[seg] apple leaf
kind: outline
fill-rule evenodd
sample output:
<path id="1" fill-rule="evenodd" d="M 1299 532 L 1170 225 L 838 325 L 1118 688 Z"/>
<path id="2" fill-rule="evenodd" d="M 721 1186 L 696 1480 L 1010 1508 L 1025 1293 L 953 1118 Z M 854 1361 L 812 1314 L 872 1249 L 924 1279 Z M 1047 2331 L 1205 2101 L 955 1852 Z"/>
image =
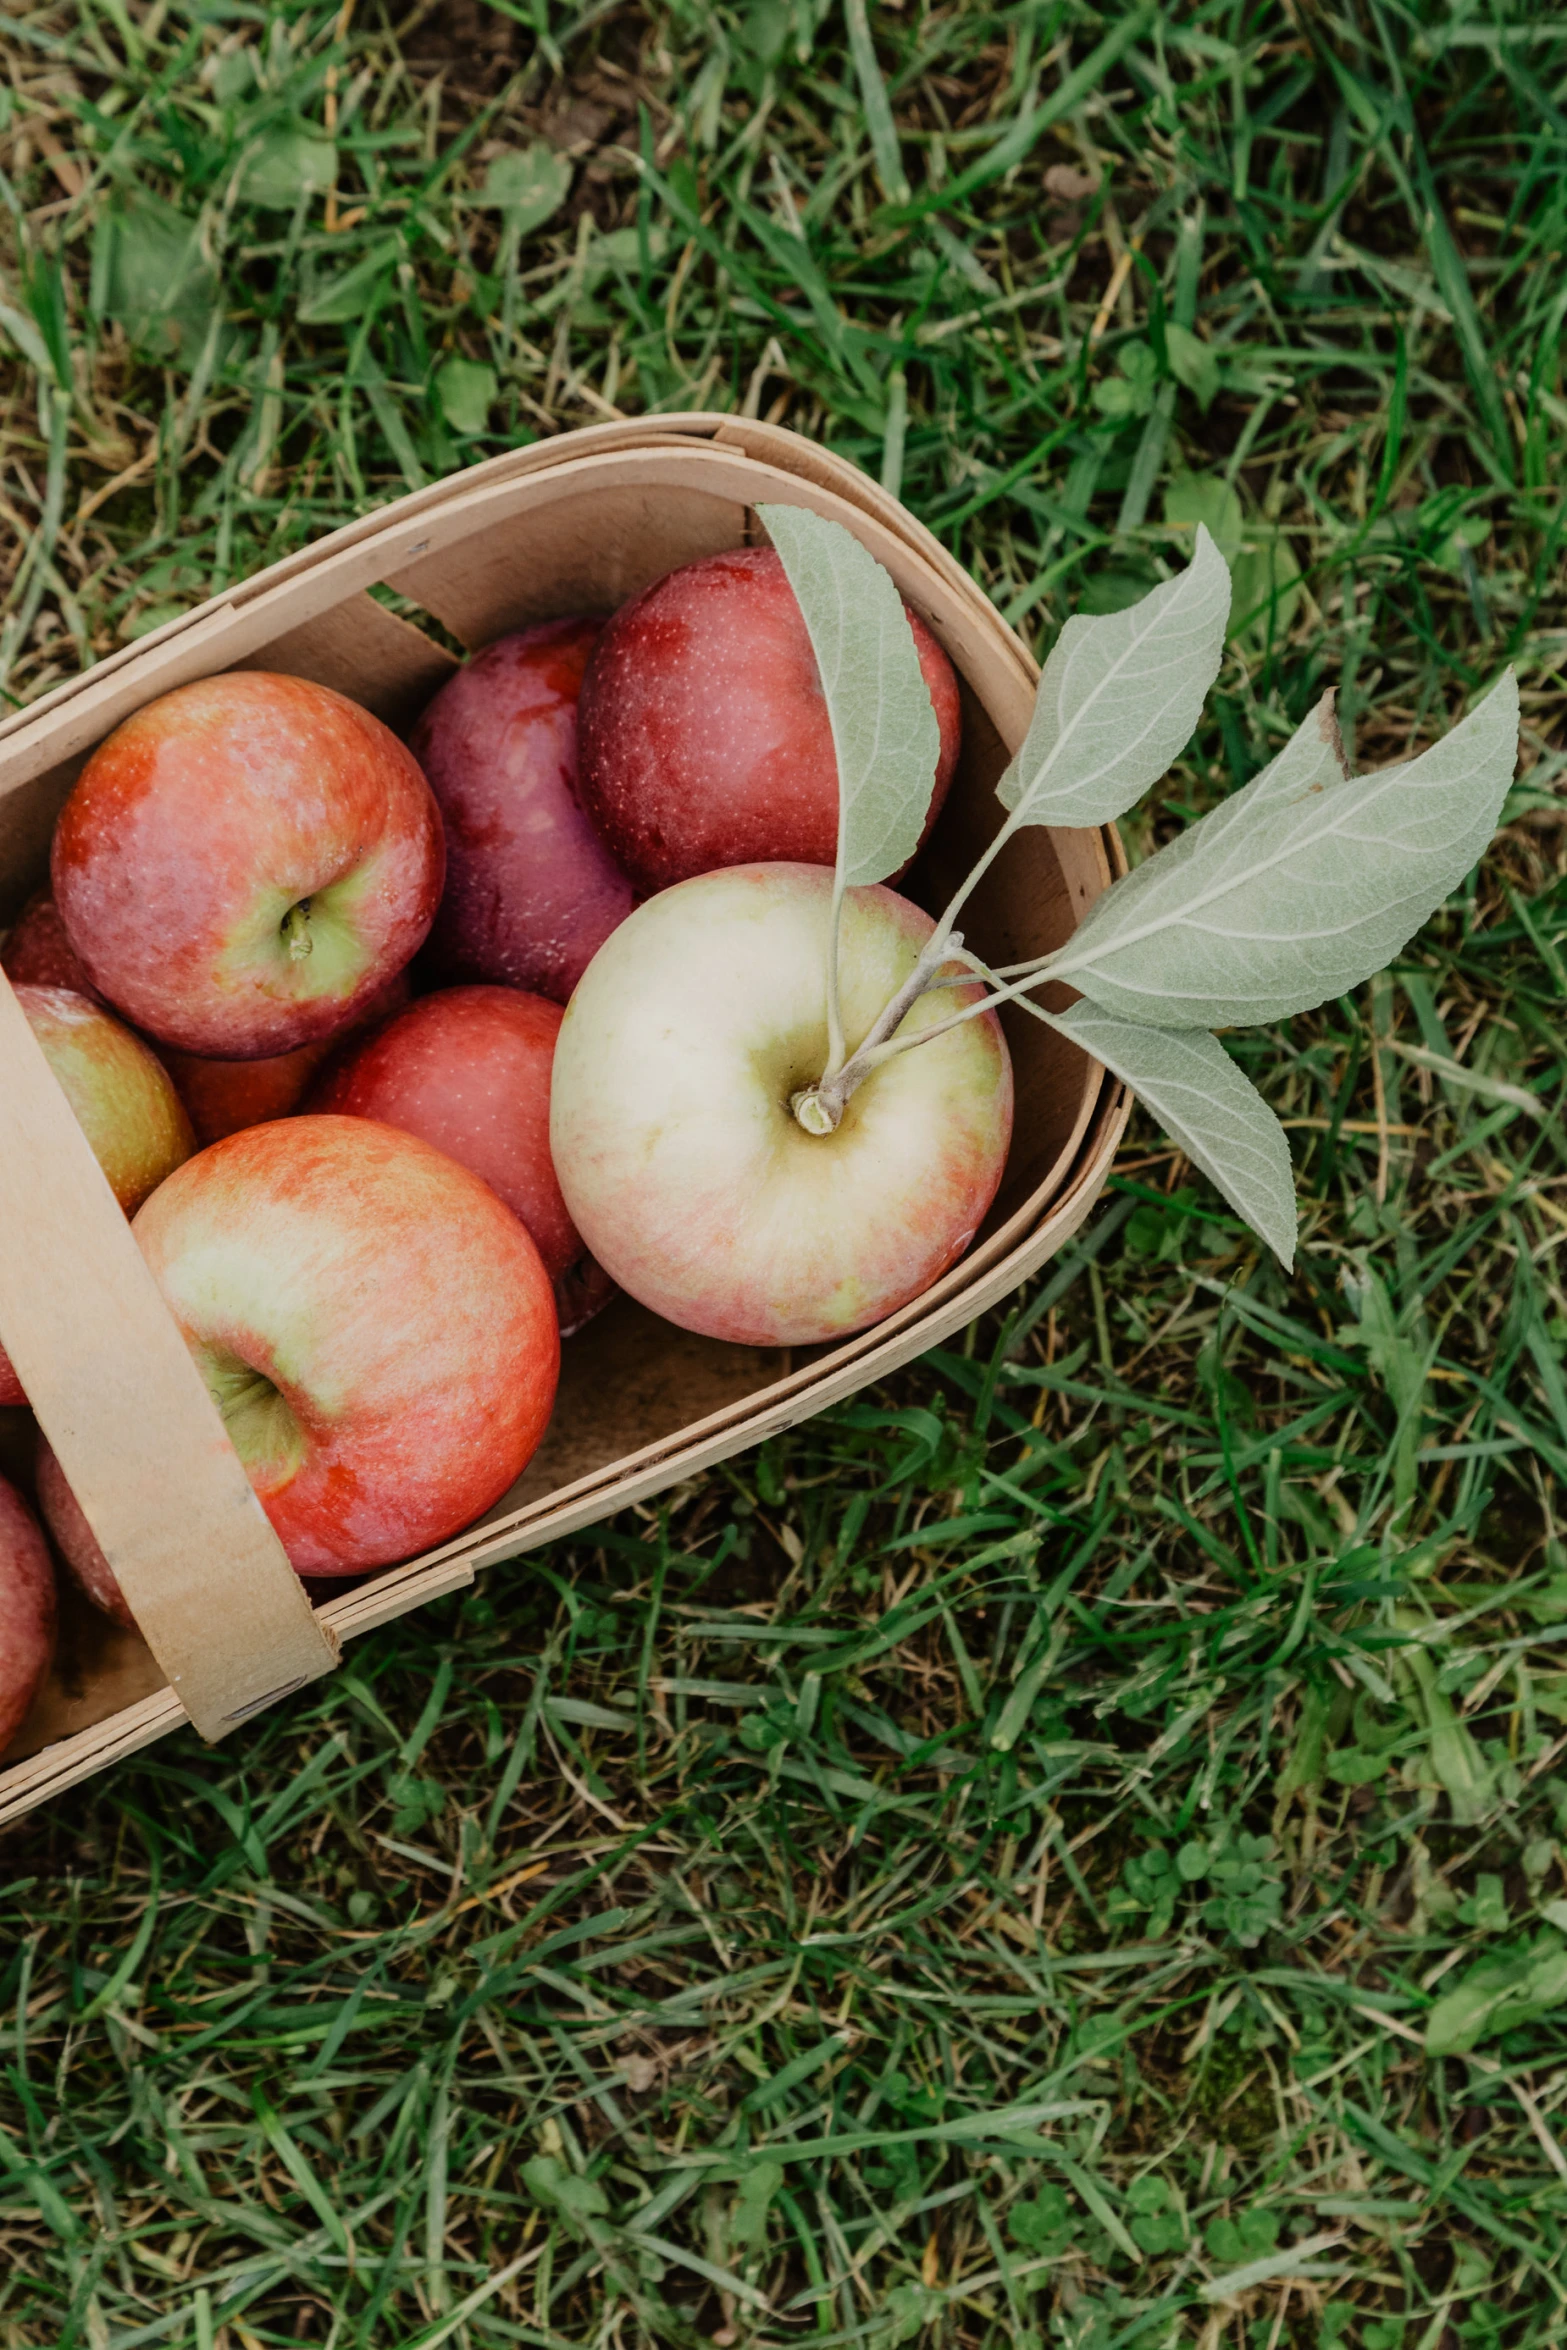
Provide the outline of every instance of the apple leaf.
<path id="1" fill-rule="evenodd" d="M 1230 597 L 1229 569 L 1206 528 L 1198 526 L 1194 558 L 1188 568 L 1121 612 L 1068 618 L 1047 661 L 1025 742 L 998 784 L 998 795 L 1017 822 L 1090 827 L 1123 814 L 1168 768 L 1190 738 L 1222 659 Z"/>
<path id="2" fill-rule="evenodd" d="M 940 746 L 939 728 L 901 599 L 890 577 L 848 529 L 803 507 L 767 504 L 757 508 L 798 599 L 817 661 L 830 720 L 839 773 L 838 890 L 882 881 L 914 856 L 929 809 Z"/>
<path id="3" fill-rule="evenodd" d="M 1297 1201 L 1287 1141 L 1277 1118 L 1216 1037 L 1201 1029 L 1167 1030 L 1117 1018 L 1085 1000 L 1061 1015 L 1040 1012 L 1041 1017 L 1129 1085 L 1197 1168 L 1209 1177 L 1232 1207 L 1274 1252 L 1288 1272 L 1294 1264 Z"/>
<path id="4" fill-rule="evenodd" d="M 1129 1020 L 1182 1030 L 1272 1021 L 1307 1010 L 1362 983 L 1387 963 L 1475 865 L 1494 833 L 1516 764 L 1518 688 L 1509 670 L 1484 701 L 1432 748 L 1410 762 L 1359 777 L 1334 776 L 1335 754 L 1319 705 L 1278 758 L 1254 782 L 1150 858 L 1099 898 L 1049 971 Z"/>

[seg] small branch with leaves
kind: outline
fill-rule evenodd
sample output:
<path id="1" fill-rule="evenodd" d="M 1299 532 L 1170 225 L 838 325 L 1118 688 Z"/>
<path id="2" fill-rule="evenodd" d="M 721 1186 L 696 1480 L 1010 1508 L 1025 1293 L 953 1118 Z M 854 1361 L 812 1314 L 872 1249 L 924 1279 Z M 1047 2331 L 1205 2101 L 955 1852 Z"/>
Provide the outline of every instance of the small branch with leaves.
<path id="1" fill-rule="evenodd" d="M 1106 891 L 1062 948 L 1030 962 L 992 970 L 965 942 L 956 922 L 979 880 L 1024 825 L 1096 826 L 1122 816 L 1164 775 L 1191 737 L 1223 656 L 1230 601 L 1229 570 L 1202 526 L 1191 565 L 1124 612 L 1068 619 L 1046 663 L 1026 738 L 996 787 L 1008 817 L 942 914 L 911 975 L 853 1046 L 842 1032 L 838 963 L 843 894 L 896 874 L 916 852 L 932 790 L 939 734 L 899 594 L 890 578 L 847 529 L 802 507 L 758 508 L 796 592 L 819 665 L 837 753 L 841 799 L 827 969 L 829 1052 L 821 1077 L 792 1098 L 796 1119 L 813 1134 L 834 1131 L 853 1092 L 878 1066 L 990 1008 L 1013 1001 L 1100 1061 L 1140 1097 L 1191 1160 L 1289 1269 L 1295 1253 L 1296 1203 L 1288 1145 L 1277 1119 L 1212 1031 L 1287 1018 L 1355 988 L 1381 970 L 1476 865 L 1493 836 L 1516 765 L 1519 697 L 1511 669 L 1443 740 L 1410 762 L 1354 777 L 1347 765 L 1328 693 L 1260 775 Z M 984 997 L 912 1036 L 900 1030 L 920 995 L 953 982 L 955 967 L 986 984 Z M 1068 981 L 1081 999 L 1059 1014 L 1029 1000 L 1044 981 Z"/>

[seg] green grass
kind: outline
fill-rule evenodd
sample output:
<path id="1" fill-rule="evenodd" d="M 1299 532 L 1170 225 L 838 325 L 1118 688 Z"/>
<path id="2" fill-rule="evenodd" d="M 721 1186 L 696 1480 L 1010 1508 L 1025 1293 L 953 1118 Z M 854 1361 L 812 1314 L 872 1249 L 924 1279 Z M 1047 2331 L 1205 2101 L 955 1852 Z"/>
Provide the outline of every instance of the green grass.
<path id="1" fill-rule="evenodd" d="M 84 0 L 6 19 L 3 483 L 14 573 L 0 661 L 17 700 L 365 506 L 518 440 L 622 411 L 741 406 L 820 435 L 899 489 L 1042 648 L 1074 605 L 1104 609 L 1160 574 L 1202 513 L 1243 552 L 1247 610 L 1202 731 L 1134 847 L 1247 777 L 1329 683 L 1369 764 L 1429 739 L 1511 659 L 1522 681 L 1528 767 L 1484 871 L 1384 981 L 1236 1050 L 1293 1126 L 1306 1245 L 1288 1284 L 1151 1129 L 1136 1129 L 1097 1221 L 1012 1309 L 855 1404 L 354 1648 L 345 1670 L 214 1754 L 177 1739 L 7 1834 L 0 1930 L 0 2344 L 40 2346 L 930 2343 L 1096 2350 L 1523 2350 L 1562 2338 L 1567 2226 L 1567 1408 L 1563 508 L 1567 42 L 1549 5 L 876 6 L 417 6 L 398 24 L 379 9 Z"/>

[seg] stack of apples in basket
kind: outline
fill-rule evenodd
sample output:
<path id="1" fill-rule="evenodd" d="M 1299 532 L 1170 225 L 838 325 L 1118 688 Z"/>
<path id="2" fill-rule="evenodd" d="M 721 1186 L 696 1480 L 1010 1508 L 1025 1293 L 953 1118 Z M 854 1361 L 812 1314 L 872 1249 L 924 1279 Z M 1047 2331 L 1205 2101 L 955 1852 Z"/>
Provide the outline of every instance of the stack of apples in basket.
<path id="1" fill-rule="evenodd" d="M 545 1432 L 562 1344 L 622 1287 L 688 1329 L 761 1345 L 825 1339 L 868 1324 L 927 1287 L 970 1241 L 999 1182 L 1011 1128 L 1011 1075 L 998 1023 L 987 1013 L 857 1100 L 830 1151 L 791 1107 L 828 1061 L 823 962 L 839 817 L 838 756 L 809 632 L 779 554 L 752 547 L 673 571 L 612 616 L 559 619 L 492 642 L 439 691 L 405 742 L 342 694 L 295 676 L 230 670 L 143 707 L 91 755 L 58 820 L 48 886 L 23 909 L 0 960 L 197 1363 L 260 1500 L 299 1572 L 339 1578 L 403 1559 L 460 1531 L 513 1485 Z M 14 1733 L 48 1665 L 56 1614 L 49 1551 L 27 1503 L 0 1479 L 0 1750 Z M 931 920 L 889 889 L 857 889 L 842 938 L 842 1018 L 862 1029 L 915 963 Z M 91 1602 L 129 1626 L 126 1602 L 52 1452 L 38 1437 L 37 1507 Z M 928 830 L 959 756 L 960 702 L 953 668 L 920 618 L 906 611 L 931 751 Z M 919 1212 L 901 1218 L 853 1162 L 892 1151 Z M 23 1386 L 0 1350 L 0 1405 L 25 1405 Z"/>
<path id="2" fill-rule="evenodd" d="M 999 1188 L 1011 1136 L 1014 1083 L 997 1007 L 1033 1014 L 1124 1081 L 1287 1271 L 1296 1251 L 1296 1197 L 1286 1135 L 1216 1031 L 1286 1019 L 1364 984 L 1474 869 L 1500 820 L 1518 756 L 1518 689 L 1510 672 L 1419 757 L 1355 776 L 1326 695 L 1253 778 L 1107 889 L 1049 953 L 992 969 L 956 924 L 995 857 L 1024 826 L 1100 826 L 1128 811 L 1181 754 L 1226 653 L 1231 581 L 1202 528 L 1190 564 L 1122 613 L 1068 618 L 1049 656 L 1025 736 L 995 788 L 1005 816 L 936 919 L 895 889 L 937 816 L 960 753 L 960 698 L 952 665 L 857 538 L 802 507 L 759 507 L 773 545 L 708 557 L 656 581 L 609 619 L 565 618 L 499 639 L 445 684 L 403 744 L 374 716 L 318 683 L 240 670 L 187 686 L 140 710 L 92 754 L 58 820 L 49 891 L 23 912 L 2 960 L 280 1540 L 300 1573 L 341 1578 L 402 1560 L 459 1532 L 513 1486 L 547 1426 L 565 1337 L 621 1290 L 684 1329 L 759 1346 L 829 1342 L 876 1323 L 930 1288 L 971 1244 Z M 48 1548 L 27 1504 L 0 1482 L 0 1749 L 47 1669 L 55 1607 Z M 117 1582 L 51 1451 L 39 1443 L 37 1497 L 62 1556 L 96 1605 L 129 1621 Z M 0 1353 L 0 1406 L 27 1400 Z"/>

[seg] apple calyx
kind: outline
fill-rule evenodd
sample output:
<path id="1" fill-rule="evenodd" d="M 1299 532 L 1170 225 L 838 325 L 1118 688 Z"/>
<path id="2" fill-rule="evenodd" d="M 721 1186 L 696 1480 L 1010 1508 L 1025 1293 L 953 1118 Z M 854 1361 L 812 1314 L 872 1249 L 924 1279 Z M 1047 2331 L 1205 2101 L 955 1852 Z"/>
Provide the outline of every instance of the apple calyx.
<path id="1" fill-rule="evenodd" d="M 291 907 L 280 926 L 282 935 L 286 941 L 290 960 L 295 963 L 301 962 L 309 957 L 313 950 L 313 938 L 310 927 L 310 899 L 307 897 Z"/>

